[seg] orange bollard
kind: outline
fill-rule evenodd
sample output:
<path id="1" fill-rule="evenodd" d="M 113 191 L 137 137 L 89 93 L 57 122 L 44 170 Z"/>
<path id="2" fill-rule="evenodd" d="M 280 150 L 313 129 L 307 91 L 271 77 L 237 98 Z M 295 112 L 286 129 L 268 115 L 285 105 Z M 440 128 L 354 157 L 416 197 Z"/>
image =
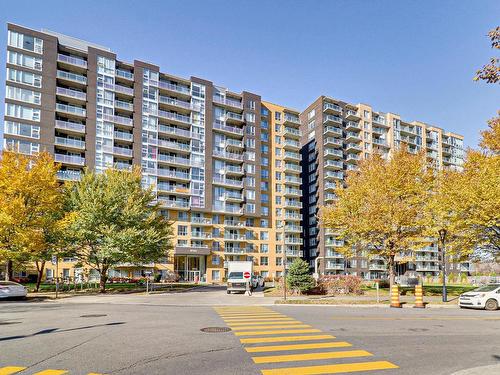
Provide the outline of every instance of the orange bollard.
<path id="1" fill-rule="evenodd" d="M 415 288 L 415 303 L 413 307 L 416 308 L 425 308 L 425 304 L 423 302 L 423 289 L 422 285 L 416 285 Z"/>
<path id="2" fill-rule="evenodd" d="M 399 286 L 395 284 L 391 288 L 391 289 L 390 308 L 401 308 L 402 306 L 400 302 L 399 295 Z"/>

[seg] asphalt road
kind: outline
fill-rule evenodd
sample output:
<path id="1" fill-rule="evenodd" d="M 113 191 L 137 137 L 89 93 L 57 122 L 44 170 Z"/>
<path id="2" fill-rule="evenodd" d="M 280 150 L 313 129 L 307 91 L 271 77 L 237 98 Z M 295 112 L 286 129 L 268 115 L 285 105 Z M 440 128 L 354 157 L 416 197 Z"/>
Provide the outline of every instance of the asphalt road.
<path id="1" fill-rule="evenodd" d="M 409 308 L 399 309 L 361 307 L 261 305 L 269 299 L 258 295 L 250 297 L 240 295 L 226 296 L 222 290 L 201 290 L 176 295 L 79 297 L 56 302 L 0 302 L 0 375 L 27 368 L 15 374 L 33 374 L 50 369 L 67 371 L 71 374 L 238 374 L 287 374 L 342 373 L 356 369 L 362 374 L 449 374 L 466 369 L 490 365 L 490 374 L 500 374 L 500 311 L 494 312 L 440 308 L 422 310 Z M 202 327 L 229 327 L 234 330 L 222 333 L 204 333 Z M 465 374 L 488 374 L 486 370 L 465 371 Z M 42 375 L 58 375 L 63 373 L 52 371 Z M 6 370 L 10 365 L 20 368 Z"/>

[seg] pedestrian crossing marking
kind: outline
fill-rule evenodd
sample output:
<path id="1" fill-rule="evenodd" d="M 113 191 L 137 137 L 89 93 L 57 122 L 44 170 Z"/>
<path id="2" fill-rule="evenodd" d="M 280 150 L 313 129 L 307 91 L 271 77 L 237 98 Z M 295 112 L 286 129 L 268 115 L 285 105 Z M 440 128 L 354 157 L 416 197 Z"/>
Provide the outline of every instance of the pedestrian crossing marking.
<path id="1" fill-rule="evenodd" d="M 351 350 L 349 351 L 321 352 L 315 353 L 296 354 L 284 355 L 268 356 L 252 357 L 253 361 L 258 364 L 263 363 L 276 363 L 296 361 L 318 360 L 357 357 L 372 356 L 372 354 L 364 350 Z"/>
<path id="2" fill-rule="evenodd" d="M 266 335 L 281 334 L 302 333 L 314 333 L 321 332 L 321 330 L 317 329 L 291 329 L 289 330 L 280 330 L 258 331 L 253 331 L 235 332 L 233 333 L 237 336 L 249 336 Z"/>
<path id="3" fill-rule="evenodd" d="M 268 352 L 283 351 L 301 350 L 330 348 L 349 347 L 353 345 L 346 342 L 327 342 L 325 343 L 321 342 L 317 343 L 301 344 L 280 345 L 268 346 L 264 346 L 246 347 L 245 350 L 250 353 Z"/>
<path id="4" fill-rule="evenodd" d="M 289 328 L 309 328 L 312 326 L 305 324 L 296 323 L 292 325 L 279 325 L 265 326 L 267 325 L 259 326 L 249 326 L 233 327 L 231 326 L 233 331 L 241 330 L 256 329 L 268 329 Z"/>
<path id="5" fill-rule="evenodd" d="M 291 321 L 260 321 L 240 322 L 227 322 L 227 324 L 231 327 L 245 326 L 260 325 L 274 325 L 278 324 L 281 325 L 285 325 L 302 324 L 302 322 L 294 320 L 289 320 Z"/>
<path id="6" fill-rule="evenodd" d="M 10 366 L 6 366 L 8 367 L 4 367 L 0 368 L 0 375 L 11 375 L 24 370 L 27 367 Z"/>
<path id="7" fill-rule="evenodd" d="M 241 344 L 250 344 L 269 343 L 284 342 L 307 341 L 316 340 L 335 339 L 335 336 L 329 335 L 318 335 L 310 336 L 303 335 L 305 336 L 287 336 L 279 337 L 281 336 L 271 337 L 247 338 L 240 339 Z"/>
<path id="8" fill-rule="evenodd" d="M 287 316 L 282 314 L 276 313 L 271 314 L 267 313 L 256 313 L 250 314 L 244 313 L 246 314 L 220 314 L 221 317 L 225 319 L 228 318 L 251 318 L 272 317 L 285 317 Z"/>
<path id="9" fill-rule="evenodd" d="M 229 323 L 232 322 L 248 322 L 269 321 L 291 321 L 296 319 L 285 317 L 266 317 L 264 318 L 227 318 L 223 319 L 224 321 Z"/>
<path id="10" fill-rule="evenodd" d="M 288 368 L 266 369 L 261 371 L 263 375 L 313 375 L 332 374 L 353 372 L 390 369 L 397 369 L 399 367 L 387 361 L 374 361 L 372 362 L 364 362 L 340 364 L 326 365 Z"/>
<path id="11" fill-rule="evenodd" d="M 32 374 L 35 375 L 60 375 L 65 374 L 69 371 L 63 370 L 57 370 L 50 369 L 39 372 Z"/>

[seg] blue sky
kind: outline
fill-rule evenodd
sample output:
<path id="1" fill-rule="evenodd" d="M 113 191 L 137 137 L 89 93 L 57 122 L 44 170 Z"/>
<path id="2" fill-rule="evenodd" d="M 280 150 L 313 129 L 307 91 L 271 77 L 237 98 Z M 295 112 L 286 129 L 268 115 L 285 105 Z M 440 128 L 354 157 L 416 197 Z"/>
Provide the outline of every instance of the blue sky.
<path id="1" fill-rule="evenodd" d="M 472 82 L 473 73 L 494 55 L 485 35 L 500 19 L 500 1 L 466 1 L 357 1 L 353 0 L 309 1 L 210 1 L 85 1 L 74 7 L 70 1 L 41 1 L 3 0 L 0 15 L 2 46 L 6 44 L 6 22 L 12 22 L 36 29 L 44 28 L 63 33 L 109 47 L 124 61 L 139 59 L 157 64 L 166 72 L 185 77 L 198 76 L 236 91 L 247 90 L 261 95 L 266 100 L 302 110 L 317 97 L 323 94 L 355 103 L 370 103 L 375 110 L 395 112 L 407 120 L 420 120 L 464 135 L 466 145 L 476 147 L 480 131 L 500 107 L 500 91 L 496 86 Z M 5 48 L 0 55 L 0 66 L 5 67 Z M 0 83 L 5 81 L 5 68 L 0 70 Z M 0 89 L 0 98 L 3 102 L 5 91 Z M 4 109 L 2 104 L 0 111 L 2 118 Z"/>

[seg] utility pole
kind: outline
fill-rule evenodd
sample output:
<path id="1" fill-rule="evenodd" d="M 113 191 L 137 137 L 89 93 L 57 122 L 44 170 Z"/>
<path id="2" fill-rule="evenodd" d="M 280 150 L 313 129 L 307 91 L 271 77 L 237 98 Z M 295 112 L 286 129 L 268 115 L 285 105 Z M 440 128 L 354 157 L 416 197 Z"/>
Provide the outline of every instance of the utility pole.
<path id="1" fill-rule="evenodd" d="M 287 282 L 286 281 L 286 249 L 287 248 L 283 249 L 283 282 L 284 297 L 283 297 L 285 302 L 287 297 L 286 294 L 287 293 L 286 286 Z"/>
<path id="2" fill-rule="evenodd" d="M 446 251 L 445 246 L 446 230 L 444 229 L 440 229 L 439 232 L 439 242 L 441 243 L 442 257 L 442 273 L 443 277 L 442 290 L 442 302 L 447 302 L 447 298 L 446 277 Z"/>

